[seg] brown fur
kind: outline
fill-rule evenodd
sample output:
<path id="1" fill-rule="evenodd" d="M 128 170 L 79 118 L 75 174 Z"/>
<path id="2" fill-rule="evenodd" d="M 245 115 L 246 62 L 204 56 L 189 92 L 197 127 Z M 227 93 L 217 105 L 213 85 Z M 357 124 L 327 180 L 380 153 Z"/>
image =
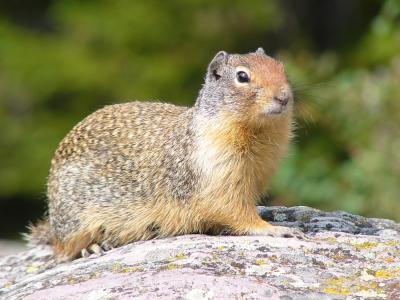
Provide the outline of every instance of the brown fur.
<path id="1" fill-rule="evenodd" d="M 28 234 L 24 235 L 24 237 L 27 241 L 30 246 L 33 246 L 41 244 L 51 244 L 53 240 L 53 237 L 49 223 L 47 219 L 45 219 L 37 221 L 35 225 L 30 225 L 29 228 L 30 234 Z"/>

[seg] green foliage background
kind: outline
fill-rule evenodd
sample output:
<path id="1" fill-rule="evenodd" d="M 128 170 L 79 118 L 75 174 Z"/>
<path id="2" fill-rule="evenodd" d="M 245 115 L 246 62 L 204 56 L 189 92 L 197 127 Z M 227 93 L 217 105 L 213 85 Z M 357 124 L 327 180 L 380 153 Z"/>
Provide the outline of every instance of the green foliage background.
<path id="1" fill-rule="evenodd" d="M 0 237 L 13 235 L 44 211 L 45 183 L 52 154 L 61 138 L 83 117 L 104 105 L 137 99 L 146 100 L 158 99 L 179 104 L 191 105 L 197 96 L 209 60 L 218 50 L 240 53 L 254 51 L 258 46 L 285 62 L 297 96 L 298 130 L 290 155 L 284 162 L 269 191 L 273 204 L 306 205 L 329 210 L 339 209 L 370 216 L 393 218 L 400 222 L 400 1 L 396 0 L 265 1 L 201 0 L 146 1 L 110 0 L 91 1 L 65 0 L 40 0 L 34 1 L 0 1 Z"/>

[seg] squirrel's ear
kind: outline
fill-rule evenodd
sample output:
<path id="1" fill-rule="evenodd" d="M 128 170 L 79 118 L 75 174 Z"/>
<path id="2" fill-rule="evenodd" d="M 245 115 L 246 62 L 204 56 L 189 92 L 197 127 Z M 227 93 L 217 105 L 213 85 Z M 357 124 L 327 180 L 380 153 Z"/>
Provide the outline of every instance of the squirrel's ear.
<path id="1" fill-rule="evenodd" d="M 261 47 L 259 47 L 256 51 L 257 54 L 264 54 L 265 56 L 265 52 L 264 49 Z"/>
<path id="2" fill-rule="evenodd" d="M 214 57 L 210 63 L 208 67 L 207 78 L 207 80 L 217 80 L 221 78 L 222 70 L 222 65 L 226 63 L 228 55 L 228 53 L 224 51 L 219 51 Z"/>

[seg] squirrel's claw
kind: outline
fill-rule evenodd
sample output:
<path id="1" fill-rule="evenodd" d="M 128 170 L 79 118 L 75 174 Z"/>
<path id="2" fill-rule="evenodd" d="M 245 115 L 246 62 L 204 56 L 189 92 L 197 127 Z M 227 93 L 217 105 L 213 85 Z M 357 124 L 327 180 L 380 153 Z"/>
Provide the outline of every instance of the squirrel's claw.
<path id="1" fill-rule="evenodd" d="M 88 246 L 88 247 L 81 250 L 81 257 L 85 258 L 90 256 L 92 254 L 99 256 L 103 255 L 104 253 L 103 249 L 97 244 L 92 244 Z"/>
<path id="2" fill-rule="evenodd" d="M 86 248 L 83 248 L 81 251 L 81 256 L 82 258 L 86 258 L 90 256 L 90 254 Z"/>
<path id="3" fill-rule="evenodd" d="M 110 242 L 106 241 L 102 243 L 101 242 L 101 247 L 104 251 L 108 251 L 113 249 L 115 248 L 113 244 Z"/>

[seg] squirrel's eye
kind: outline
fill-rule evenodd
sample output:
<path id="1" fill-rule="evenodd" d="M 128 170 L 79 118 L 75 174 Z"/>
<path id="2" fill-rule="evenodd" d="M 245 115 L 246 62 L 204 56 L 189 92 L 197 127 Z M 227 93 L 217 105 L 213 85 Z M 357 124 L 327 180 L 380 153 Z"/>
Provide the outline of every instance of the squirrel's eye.
<path id="1" fill-rule="evenodd" d="M 243 83 L 245 83 L 250 81 L 250 77 L 249 76 L 246 72 L 242 71 L 240 71 L 236 74 L 238 82 Z"/>

